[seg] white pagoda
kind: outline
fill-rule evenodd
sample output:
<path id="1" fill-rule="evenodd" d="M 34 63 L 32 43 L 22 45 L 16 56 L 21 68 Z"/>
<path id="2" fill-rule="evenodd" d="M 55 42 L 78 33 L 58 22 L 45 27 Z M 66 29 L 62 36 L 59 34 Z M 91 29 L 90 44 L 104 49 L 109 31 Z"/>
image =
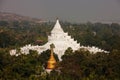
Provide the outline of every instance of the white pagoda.
<path id="1" fill-rule="evenodd" d="M 80 44 L 76 43 L 78 42 L 73 40 L 75 39 L 70 38 L 72 37 L 70 36 L 66 33 L 65 33 L 61 27 L 60 22 L 59 24 L 59 20 L 57 20 L 55 25 L 52 31 L 51 30 L 51 34 L 52 35 L 48 36 L 48 43 L 47 43 L 44 45 L 43 46 L 48 49 L 49 49 L 49 45 L 53 43 L 55 46 L 54 52 L 58 55 L 59 59 L 60 59 L 60 58 L 64 53 L 67 48 L 70 47 L 74 50 L 78 50 L 80 48 Z"/>
<path id="2" fill-rule="evenodd" d="M 37 46 L 29 45 L 31 44 L 21 47 L 20 50 L 22 54 L 29 54 L 29 50 L 36 50 L 39 54 L 44 51 L 48 49 L 49 49 L 50 44 L 54 44 L 55 46 L 54 52 L 57 54 L 59 59 L 61 60 L 61 56 L 64 55 L 65 50 L 70 47 L 74 50 L 73 51 L 77 50 L 81 48 L 87 49 L 88 50 L 92 53 L 101 52 L 106 52 L 107 54 L 107 51 L 105 51 L 93 46 L 94 47 L 91 47 L 87 46 L 89 47 L 81 46 L 80 47 L 80 43 L 76 43 L 78 42 L 76 41 L 72 38 L 70 38 L 72 37 L 67 34 L 69 33 L 65 33 L 61 27 L 61 26 L 58 19 L 57 19 L 56 23 L 54 27 L 51 32 L 51 34 L 52 35 L 48 36 L 48 41 L 45 45 L 41 46 L 35 45 Z M 16 56 L 20 54 L 16 54 L 16 49 L 12 50 L 10 52 L 11 55 L 16 55 Z"/>

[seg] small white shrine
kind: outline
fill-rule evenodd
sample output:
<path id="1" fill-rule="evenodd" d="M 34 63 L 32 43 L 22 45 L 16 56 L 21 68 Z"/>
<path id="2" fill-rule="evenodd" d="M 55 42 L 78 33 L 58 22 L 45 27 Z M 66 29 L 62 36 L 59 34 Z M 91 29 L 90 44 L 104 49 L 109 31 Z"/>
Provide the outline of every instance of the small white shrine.
<path id="1" fill-rule="evenodd" d="M 56 23 L 54 27 L 51 32 L 51 34 L 52 35 L 48 36 L 48 41 L 45 45 L 41 46 L 35 45 L 37 46 L 29 45 L 31 44 L 22 47 L 20 48 L 20 52 L 23 54 L 29 54 L 29 50 L 36 50 L 39 54 L 44 51 L 48 49 L 49 49 L 50 44 L 54 44 L 55 46 L 54 52 L 57 54 L 59 59 L 61 60 L 61 56 L 64 55 L 65 50 L 69 47 L 71 47 L 74 51 L 79 49 L 82 48 L 83 48 L 90 51 L 91 53 L 102 52 L 108 53 L 109 52 L 105 51 L 93 46 L 94 47 L 91 47 L 87 46 L 89 47 L 81 46 L 80 47 L 80 43 L 76 43 L 78 42 L 76 41 L 72 38 L 70 38 L 72 37 L 67 34 L 69 33 L 65 33 L 61 27 L 61 26 L 58 19 L 57 19 Z M 21 54 L 17 53 L 16 55 L 16 49 L 10 51 L 10 55 L 15 55 L 17 56 Z"/>

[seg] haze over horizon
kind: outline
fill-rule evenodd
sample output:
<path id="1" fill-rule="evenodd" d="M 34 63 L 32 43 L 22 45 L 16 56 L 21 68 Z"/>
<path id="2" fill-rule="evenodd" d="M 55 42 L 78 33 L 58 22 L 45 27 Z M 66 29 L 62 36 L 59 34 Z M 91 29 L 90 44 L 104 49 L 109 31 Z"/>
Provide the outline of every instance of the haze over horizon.
<path id="1" fill-rule="evenodd" d="M 0 0 L 0 11 L 3 12 L 7 12 L 19 14 L 25 16 L 27 16 L 35 18 L 41 18 L 39 19 L 54 21 L 56 17 L 58 17 L 62 20 L 64 21 L 75 22 L 88 22 L 86 21 L 95 22 L 116 22 L 120 23 L 120 1 L 118 0 Z"/>

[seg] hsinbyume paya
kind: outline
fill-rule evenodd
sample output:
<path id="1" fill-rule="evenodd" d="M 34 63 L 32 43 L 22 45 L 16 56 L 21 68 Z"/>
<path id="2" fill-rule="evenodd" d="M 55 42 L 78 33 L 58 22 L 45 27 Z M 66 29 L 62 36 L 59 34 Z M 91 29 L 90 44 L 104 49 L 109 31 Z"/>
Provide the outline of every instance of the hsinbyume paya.
<path id="1" fill-rule="evenodd" d="M 65 50 L 69 47 L 70 47 L 74 50 L 73 51 L 77 50 L 81 48 L 83 48 L 90 51 L 91 53 L 102 52 L 108 53 L 108 52 L 98 48 L 94 46 L 92 47 L 87 46 L 87 47 L 79 45 L 81 44 L 76 42 L 78 41 L 76 41 L 72 38 L 70 38 L 72 37 L 67 34 L 69 33 L 65 33 L 61 27 L 61 26 L 58 19 L 57 19 L 53 29 L 52 28 L 51 34 L 52 35 L 48 36 L 48 41 L 45 45 L 41 46 L 36 45 L 36 46 L 31 45 L 31 44 L 24 46 L 20 48 L 20 52 L 23 54 L 29 54 L 29 50 L 36 50 L 39 54 L 44 51 L 50 48 L 50 46 L 49 48 L 50 44 L 54 44 L 55 46 L 54 52 L 57 54 L 59 59 L 61 60 L 61 56 L 64 55 Z M 11 50 L 10 51 L 10 55 L 15 55 L 17 56 L 21 54 L 17 53 L 16 55 L 17 50 L 15 49 Z"/>

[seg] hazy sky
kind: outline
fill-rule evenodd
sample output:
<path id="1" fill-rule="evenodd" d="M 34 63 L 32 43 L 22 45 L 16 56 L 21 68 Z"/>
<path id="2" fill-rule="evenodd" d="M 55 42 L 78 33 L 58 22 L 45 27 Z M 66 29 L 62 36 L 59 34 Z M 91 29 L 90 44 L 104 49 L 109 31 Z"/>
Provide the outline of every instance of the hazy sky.
<path id="1" fill-rule="evenodd" d="M 0 11 L 5 12 L 10 12 L 19 14 L 32 17 L 39 18 L 46 20 L 55 20 L 56 17 L 58 17 L 62 20 L 65 20 L 74 22 L 78 22 L 95 21 L 107 21 L 120 22 L 120 0 L 0 0 Z"/>

